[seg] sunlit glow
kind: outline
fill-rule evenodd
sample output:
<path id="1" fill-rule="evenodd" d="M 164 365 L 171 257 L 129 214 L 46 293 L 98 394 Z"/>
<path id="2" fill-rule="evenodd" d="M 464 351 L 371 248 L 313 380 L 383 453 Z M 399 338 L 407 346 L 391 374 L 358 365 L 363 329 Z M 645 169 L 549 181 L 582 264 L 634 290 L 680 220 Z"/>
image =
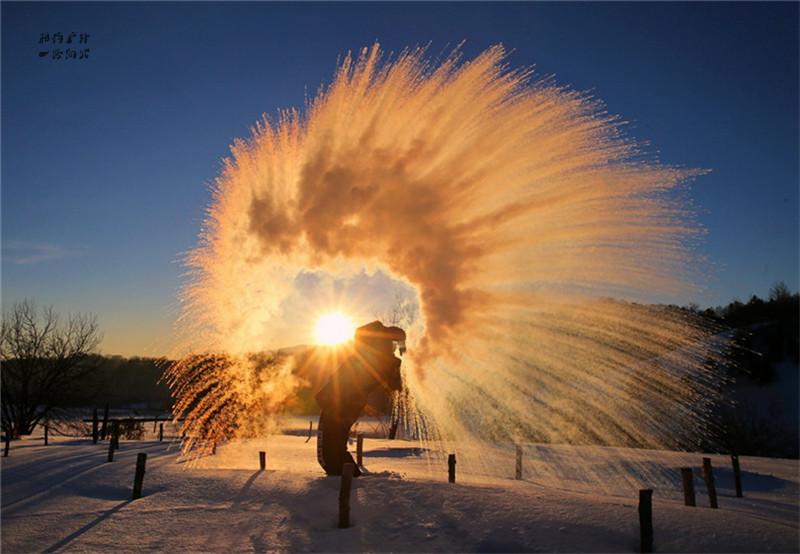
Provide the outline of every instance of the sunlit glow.
<path id="1" fill-rule="evenodd" d="M 351 319 L 347 316 L 339 312 L 334 312 L 323 315 L 316 322 L 314 333 L 316 343 L 323 345 L 336 345 L 351 340 L 355 331 L 355 327 Z"/>

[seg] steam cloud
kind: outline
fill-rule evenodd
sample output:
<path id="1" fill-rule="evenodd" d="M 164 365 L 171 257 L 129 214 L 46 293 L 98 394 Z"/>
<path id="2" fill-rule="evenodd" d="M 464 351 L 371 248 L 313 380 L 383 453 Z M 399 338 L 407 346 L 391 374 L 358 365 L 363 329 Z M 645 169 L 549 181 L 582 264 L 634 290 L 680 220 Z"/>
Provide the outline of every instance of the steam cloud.
<path id="1" fill-rule="evenodd" d="M 409 390 L 408 425 L 424 437 L 463 443 L 490 440 L 536 440 L 661 446 L 689 441 L 686 429 L 697 429 L 714 394 L 711 360 L 722 350 L 701 322 L 680 312 L 637 304 L 633 300 L 688 290 L 700 261 L 691 248 L 701 232 L 682 193 L 684 183 L 702 172 L 664 166 L 650 160 L 620 130 L 622 123 L 593 98 L 505 66 L 503 47 L 492 47 L 473 60 L 462 61 L 457 51 L 438 66 L 426 61 L 423 49 L 402 52 L 394 61 L 384 61 L 377 45 L 342 62 L 330 86 L 320 91 L 303 112 L 285 111 L 276 122 L 261 121 L 248 141 L 236 141 L 218 179 L 199 247 L 188 256 L 189 274 L 180 326 L 188 352 L 224 352 L 234 361 L 218 365 L 227 385 L 218 387 L 236 406 L 225 418 L 243 421 L 254 418 L 251 407 L 269 397 L 269 406 L 280 406 L 297 384 L 290 370 L 274 371 L 266 379 L 247 354 L 278 346 L 275 329 L 286 315 L 287 299 L 298 294 L 297 275 L 312 271 L 337 280 L 379 270 L 416 290 L 421 315 L 409 332 L 410 348 L 403 365 Z M 198 386 L 185 385 L 176 396 L 197 430 L 211 425 L 211 409 L 197 410 Z M 193 383 L 193 364 L 183 363 L 172 369 L 173 383 Z"/>

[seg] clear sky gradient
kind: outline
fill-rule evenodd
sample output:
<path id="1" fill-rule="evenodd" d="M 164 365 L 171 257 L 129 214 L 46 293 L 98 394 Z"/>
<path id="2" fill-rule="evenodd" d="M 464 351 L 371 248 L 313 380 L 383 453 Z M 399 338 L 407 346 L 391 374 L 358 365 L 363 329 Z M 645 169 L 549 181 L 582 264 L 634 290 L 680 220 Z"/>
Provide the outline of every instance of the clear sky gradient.
<path id="1" fill-rule="evenodd" d="M 263 113 L 274 115 L 279 108 L 302 106 L 305 98 L 330 79 L 339 56 L 378 41 L 389 51 L 427 43 L 433 56 L 463 42 L 467 57 L 500 42 L 512 51 L 509 61 L 514 67 L 535 65 L 539 74 L 554 74 L 559 83 L 592 92 L 628 122 L 631 136 L 648 141 L 663 162 L 713 170 L 695 183 L 690 193 L 709 232 L 702 249 L 714 265 L 705 293 L 680 300 L 713 306 L 755 293 L 764 296 L 773 282 L 783 279 L 793 291 L 798 289 L 798 4 L 598 3 L 429 4 L 107 3 L 2 3 L 2 304 L 27 297 L 63 310 L 96 312 L 105 335 L 104 353 L 158 355 L 168 352 L 181 272 L 180 255 L 194 245 L 212 182 L 233 138 L 245 136 Z M 40 33 L 90 33 L 88 60 L 56 60 L 38 57 Z"/>

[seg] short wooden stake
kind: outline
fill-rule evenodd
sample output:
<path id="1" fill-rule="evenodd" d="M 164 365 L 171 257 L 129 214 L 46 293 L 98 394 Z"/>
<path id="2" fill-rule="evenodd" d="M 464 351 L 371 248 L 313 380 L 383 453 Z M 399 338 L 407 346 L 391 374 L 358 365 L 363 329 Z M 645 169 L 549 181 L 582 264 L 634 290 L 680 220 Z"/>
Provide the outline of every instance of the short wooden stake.
<path id="1" fill-rule="evenodd" d="M 733 468 L 735 485 L 736 493 L 736 497 L 740 498 L 743 497 L 742 490 L 741 478 L 739 460 L 738 455 L 731 455 L 731 457 Z"/>
<path id="2" fill-rule="evenodd" d="M 134 481 L 132 496 L 133 500 L 140 498 L 142 493 L 142 487 L 145 470 L 147 455 L 146 453 L 138 453 L 137 458 Z"/>
<path id="3" fill-rule="evenodd" d="M 694 477 L 692 468 L 681 468 L 681 473 L 683 485 L 684 499 L 685 505 L 695 507 L 696 503 L 694 487 Z"/>
<path id="4" fill-rule="evenodd" d="M 313 424 L 313 420 L 309 422 L 309 427 L 308 436 L 305 442 L 309 442 L 312 436 Z"/>
<path id="5" fill-rule="evenodd" d="M 112 427 L 113 428 L 112 435 L 112 440 L 115 449 L 119 449 L 120 429 L 120 421 L 114 420 Z"/>
<path id="6" fill-rule="evenodd" d="M 516 457 L 515 476 L 515 480 L 522 480 L 522 460 L 523 452 L 521 446 L 516 445 Z"/>
<path id="7" fill-rule="evenodd" d="M 163 441 L 163 423 L 159 423 L 159 441 Z"/>
<path id="8" fill-rule="evenodd" d="M 645 553 L 651 553 L 653 549 L 653 535 L 652 512 L 652 489 L 643 489 L 639 491 L 639 505 L 638 509 L 639 513 L 640 531 L 640 552 Z"/>
<path id="9" fill-rule="evenodd" d="M 109 441 L 109 445 L 107 458 L 107 462 L 113 462 L 113 461 L 115 446 L 113 436 Z"/>
<path id="10" fill-rule="evenodd" d="M 93 411 L 92 430 L 92 436 L 93 444 L 97 444 L 99 437 L 99 428 L 98 411 L 95 407 Z"/>
<path id="11" fill-rule="evenodd" d="M 106 403 L 104 411 L 104 415 L 101 430 L 101 440 L 105 440 L 107 436 L 108 432 L 108 425 L 107 427 L 109 416 L 109 405 L 110 404 Z"/>
<path id="12" fill-rule="evenodd" d="M 717 509 L 718 507 L 713 471 L 710 458 L 704 457 L 703 460 L 703 474 L 706 484 L 711 508 Z"/>
<path id="13" fill-rule="evenodd" d="M 154 420 L 153 433 L 155 433 L 157 424 L 158 422 L 158 418 L 157 416 Z"/>
<path id="14" fill-rule="evenodd" d="M 450 483 L 455 483 L 456 479 L 456 454 L 448 454 L 448 479 Z"/>
<path id="15" fill-rule="evenodd" d="M 8 457 L 9 455 L 11 438 L 10 440 L 10 434 L 6 434 L 4 437 L 5 441 L 4 448 L 4 452 L 3 457 Z"/>
<path id="16" fill-rule="evenodd" d="M 46 447 L 49 443 L 49 425 L 45 425 L 44 428 L 44 444 Z"/>
<path id="17" fill-rule="evenodd" d="M 341 484 L 339 498 L 339 528 L 348 528 L 350 525 L 350 495 L 352 482 L 354 471 L 354 467 L 352 463 L 347 463 L 342 466 Z"/>
<path id="18" fill-rule="evenodd" d="M 212 442 L 211 455 L 215 455 L 216 454 L 217 442 L 215 441 Z"/>
<path id="19" fill-rule="evenodd" d="M 357 465 L 363 468 L 363 450 L 364 434 L 357 434 Z"/>
<path id="20" fill-rule="evenodd" d="M 259 452 L 259 456 L 260 470 L 264 471 L 266 467 L 266 452 L 262 451 Z"/>

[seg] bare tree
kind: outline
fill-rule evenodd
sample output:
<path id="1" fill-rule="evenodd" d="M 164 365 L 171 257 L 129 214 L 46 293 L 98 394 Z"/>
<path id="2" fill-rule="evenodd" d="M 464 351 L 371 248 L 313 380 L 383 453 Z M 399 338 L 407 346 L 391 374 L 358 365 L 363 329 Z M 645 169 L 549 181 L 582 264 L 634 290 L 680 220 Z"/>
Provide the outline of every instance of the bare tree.
<path id="1" fill-rule="evenodd" d="M 97 366 L 88 357 L 100 342 L 96 317 L 91 315 L 69 315 L 63 323 L 52 307 L 48 307 L 38 312 L 32 300 L 25 300 L 4 311 L 0 328 L 0 374 L 2 385 L 2 429 L 8 435 L 16 439 L 23 434 L 29 434 L 41 420 L 66 403 L 75 392 L 78 382 Z"/>
<path id="2" fill-rule="evenodd" d="M 769 294 L 769 301 L 775 301 L 782 302 L 790 299 L 792 295 L 790 290 L 784 281 L 780 281 L 773 284 L 770 289 Z"/>
<path id="3" fill-rule="evenodd" d="M 407 295 L 396 292 L 391 307 L 385 312 L 377 317 L 386 325 L 395 326 L 399 326 L 406 329 L 412 325 L 418 316 L 419 308 L 415 300 Z"/>

